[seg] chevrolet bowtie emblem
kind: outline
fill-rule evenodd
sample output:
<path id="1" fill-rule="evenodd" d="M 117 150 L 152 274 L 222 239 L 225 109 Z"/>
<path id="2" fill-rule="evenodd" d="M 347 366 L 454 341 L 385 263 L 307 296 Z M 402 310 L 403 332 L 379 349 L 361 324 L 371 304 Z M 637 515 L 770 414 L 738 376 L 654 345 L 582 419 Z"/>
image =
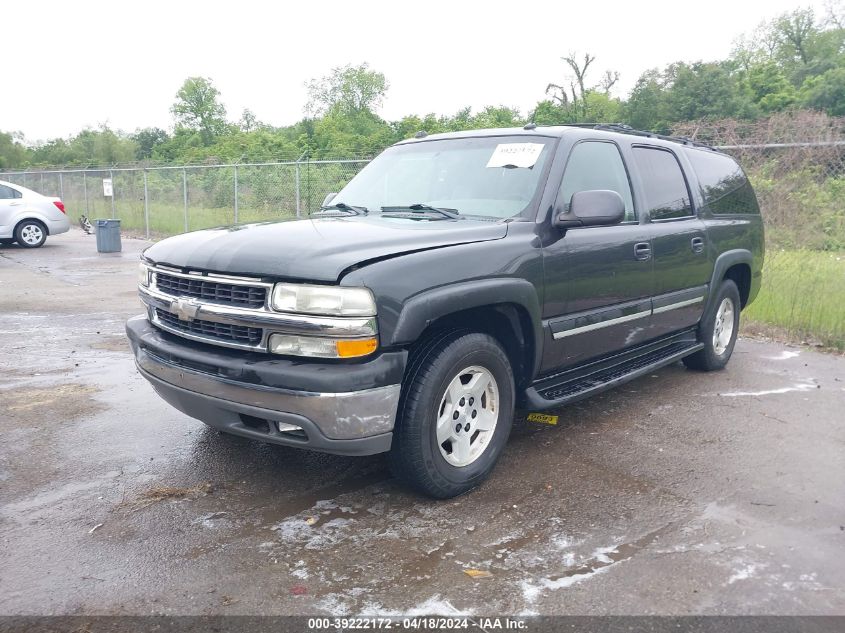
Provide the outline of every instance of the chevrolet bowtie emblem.
<path id="1" fill-rule="evenodd" d="M 195 319 L 200 308 L 200 306 L 192 301 L 187 299 L 179 299 L 170 303 L 170 311 L 178 316 L 179 319 L 183 321 L 191 321 Z"/>

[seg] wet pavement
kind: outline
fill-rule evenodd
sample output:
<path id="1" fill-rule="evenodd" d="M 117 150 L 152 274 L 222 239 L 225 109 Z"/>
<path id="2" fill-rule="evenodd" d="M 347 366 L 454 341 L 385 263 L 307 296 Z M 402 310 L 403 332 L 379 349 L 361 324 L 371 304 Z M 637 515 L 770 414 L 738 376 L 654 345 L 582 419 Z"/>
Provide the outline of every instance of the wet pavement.
<path id="1" fill-rule="evenodd" d="M 93 237 L 74 231 L 32 251 L 0 246 L 0 614 L 418 614 L 422 613 L 611 614 L 845 614 L 845 359 L 795 347 L 742 339 L 726 372 L 700 374 L 676 365 L 560 411 L 556 427 L 519 423 L 494 474 L 481 488 L 458 499 L 438 503 L 413 494 L 391 480 L 384 457 L 354 458 L 309 453 L 220 434 L 168 407 L 136 373 L 123 332 L 123 320 L 141 311 L 135 290 L 137 257 L 146 242 L 124 239 L 123 254 L 97 255 Z M 466 570 L 489 572 L 473 579 Z"/>

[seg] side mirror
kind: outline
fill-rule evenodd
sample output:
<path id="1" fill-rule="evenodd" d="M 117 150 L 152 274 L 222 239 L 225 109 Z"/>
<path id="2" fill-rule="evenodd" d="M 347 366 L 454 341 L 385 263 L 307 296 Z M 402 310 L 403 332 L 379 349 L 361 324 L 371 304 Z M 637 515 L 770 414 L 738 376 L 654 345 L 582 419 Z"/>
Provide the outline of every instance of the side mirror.
<path id="1" fill-rule="evenodd" d="M 555 226 L 563 228 L 583 226 L 597 226 L 618 224 L 624 219 L 625 211 L 625 204 L 618 192 L 609 190 L 589 190 L 575 193 L 571 199 L 569 213 L 559 213 L 554 222 Z"/>
<path id="2" fill-rule="evenodd" d="M 337 192 L 331 192 L 333 193 L 328 193 L 325 197 L 321 205 L 321 207 L 326 207 L 330 205 L 333 200 L 337 195 Z"/>

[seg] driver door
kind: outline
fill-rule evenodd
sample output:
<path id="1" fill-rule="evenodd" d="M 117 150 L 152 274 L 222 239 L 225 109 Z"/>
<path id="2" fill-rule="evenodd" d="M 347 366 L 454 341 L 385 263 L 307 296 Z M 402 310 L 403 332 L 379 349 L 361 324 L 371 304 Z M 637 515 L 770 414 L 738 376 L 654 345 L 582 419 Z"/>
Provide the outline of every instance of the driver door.
<path id="1" fill-rule="evenodd" d="M 543 246 L 545 289 L 544 317 L 549 327 L 543 371 L 567 367 L 645 342 L 650 322 L 653 273 L 650 236 L 646 225 L 640 224 L 622 151 L 615 142 L 603 140 L 583 140 L 574 145 L 570 153 L 558 193 L 555 209 L 566 211 L 574 193 L 599 189 L 616 191 L 624 199 L 626 211 L 624 221 L 616 225 L 551 230 L 551 241 Z"/>

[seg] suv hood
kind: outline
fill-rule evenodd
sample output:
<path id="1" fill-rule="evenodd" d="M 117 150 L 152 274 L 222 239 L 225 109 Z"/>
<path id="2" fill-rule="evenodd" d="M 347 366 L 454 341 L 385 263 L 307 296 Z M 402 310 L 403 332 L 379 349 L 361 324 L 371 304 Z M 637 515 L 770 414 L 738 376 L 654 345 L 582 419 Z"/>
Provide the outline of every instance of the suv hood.
<path id="1" fill-rule="evenodd" d="M 308 281 L 336 282 L 345 270 L 355 265 L 396 256 L 410 252 L 502 238 L 507 234 L 507 224 L 464 219 L 459 221 L 427 221 L 372 216 L 366 217 L 323 218 L 250 224 L 197 231 L 168 238 L 149 247 L 143 256 L 155 263 L 177 267 L 236 275 L 256 276 Z"/>

